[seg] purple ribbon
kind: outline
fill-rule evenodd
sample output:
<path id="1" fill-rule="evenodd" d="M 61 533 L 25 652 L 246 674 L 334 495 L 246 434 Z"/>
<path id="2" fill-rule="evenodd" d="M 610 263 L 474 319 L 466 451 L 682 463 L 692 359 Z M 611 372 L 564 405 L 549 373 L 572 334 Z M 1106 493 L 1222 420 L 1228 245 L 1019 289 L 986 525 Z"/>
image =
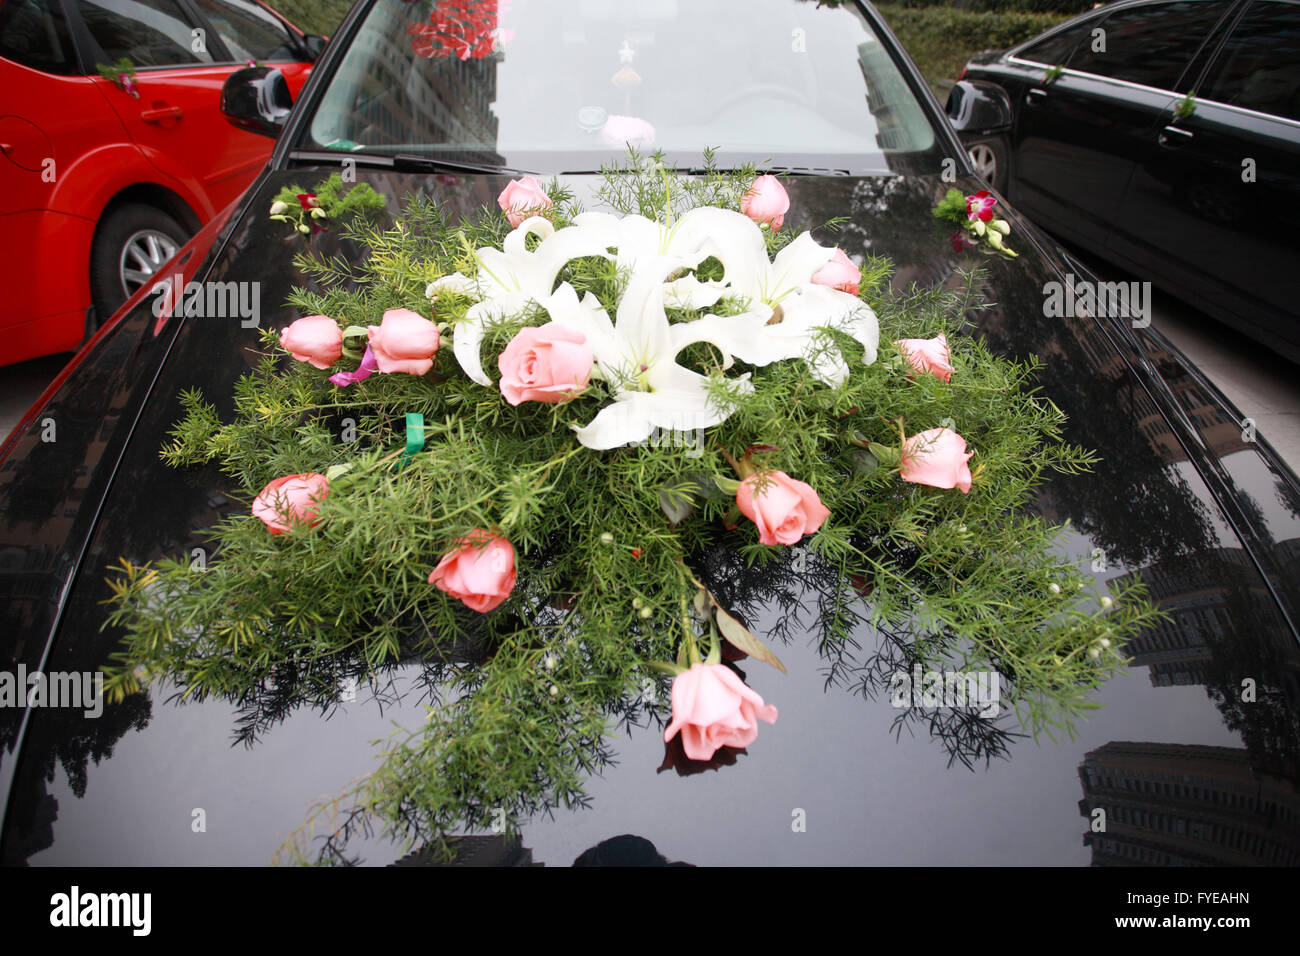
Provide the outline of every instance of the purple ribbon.
<path id="1" fill-rule="evenodd" d="M 359 367 L 353 372 L 341 372 L 330 376 L 329 380 L 336 385 L 346 387 L 365 379 L 378 370 L 377 362 L 372 353 L 371 347 L 367 346 Z"/>

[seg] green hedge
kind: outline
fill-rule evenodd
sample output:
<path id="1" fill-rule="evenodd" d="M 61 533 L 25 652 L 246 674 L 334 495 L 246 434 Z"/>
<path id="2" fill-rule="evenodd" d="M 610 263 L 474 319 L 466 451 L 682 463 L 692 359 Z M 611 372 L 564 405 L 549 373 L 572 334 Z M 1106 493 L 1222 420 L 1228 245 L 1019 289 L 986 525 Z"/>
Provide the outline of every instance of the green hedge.
<path id="1" fill-rule="evenodd" d="M 1095 0 L 960 0 L 899 0 L 895 5 L 914 9 L 944 7 L 970 13 L 993 13 L 1004 14 L 1027 13 L 1053 13 L 1073 16 L 1087 11 L 1093 8 Z"/>
<path id="2" fill-rule="evenodd" d="M 877 7 L 941 101 L 971 55 L 982 50 L 1007 48 L 1033 37 L 1068 18 L 1066 13 L 982 13 L 937 6 L 922 7 L 882 4 Z"/>
<path id="3" fill-rule="evenodd" d="M 301 29 L 307 33 L 329 36 L 333 34 L 353 4 L 352 0 L 268 0 L 271 6 Z"/>

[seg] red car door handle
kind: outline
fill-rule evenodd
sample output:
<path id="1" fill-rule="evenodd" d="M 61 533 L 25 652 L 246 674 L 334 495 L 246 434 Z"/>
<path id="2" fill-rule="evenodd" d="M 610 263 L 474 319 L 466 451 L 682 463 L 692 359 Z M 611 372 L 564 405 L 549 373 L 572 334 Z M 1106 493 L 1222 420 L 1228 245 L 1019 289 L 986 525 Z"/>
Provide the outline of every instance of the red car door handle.
<path id="1" fill-rule="evenodd" d="M 182 116 L 181 107 L 165 105 L 141 111 L 140 116 L 145 123 L 161 123 L 168 120 L 179 120 Z"/>

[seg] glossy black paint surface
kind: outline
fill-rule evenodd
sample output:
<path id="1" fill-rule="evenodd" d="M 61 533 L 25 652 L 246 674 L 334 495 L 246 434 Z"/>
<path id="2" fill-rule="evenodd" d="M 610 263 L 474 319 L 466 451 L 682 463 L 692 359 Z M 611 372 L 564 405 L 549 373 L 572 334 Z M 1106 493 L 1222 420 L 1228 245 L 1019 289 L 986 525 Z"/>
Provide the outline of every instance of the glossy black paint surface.
<path id="1" fill-rule="evenodd" d="M 869 251 L 895 258 L 895 286 L 950 282 L 956 269 L 985 266 L 991 310 L 973 315 L 978 333 L 1000 352 L 1041 356 L 1043 393 L 1071 416 L 1069 439 L 1099 450 L 1104 460 L 1094 474 L 1053 481 L 1036 499 L 1039 512 L 1072 525 L 1062 545 L 1101 578 L 1141 573 L 1177 622 L 1133 643 L 1131 675 L 1113 680 L 1097 697 L 1101 708 L 1073 742 L 1017 739 L 1015 722 L 891 708 L 883 680 L 905 662 L 907 637 L 861 629 L 853 656 L 818 655 L 817 571 L 748 573 L 728 554 L 713 555 L 702 573 L 752 625 L 780 642 L 788 676 L 742 661 L 749 682 L 782 713 L 732 764 L 682 776 L 666 763 L 661 727 L 636 714 L 607 740 L 614 764 L 590 784 L 590 807 L 529 820 L 522 837 L 535 862 L 566 865 L 609 838 L 631 833 L 648 839 L 667 860 L 694 863 L 1300 863 L 1300 652 L 1286 617 L 1295 614 L 1300 497 L 1294 477 L 1259 443 L 1243 442 L 1235 416 L 1157 339 L 1102 320 L 1044 318 L 1043 284 L 1076 265 L 1034 249 L 1037 233 L 1012 213 L 1022 257 L 1014 263 L 954 252 L 928 212 L 949 184 L 936 177 L 796 179 L 789 228 L 807 229 L 839 213 L 853 218 L 835 240 L 851 254 Z M 91 719 L 69 710 L 0 711 L 4 736 L 0 765 L 10 785 L 2 851 L 4 863 L 266 863 L 282 837 L 303 822 L 312 802 L 375 766 L 370 740 L 422 719 L 428 671 L 411 659 L 387 671 L 381 691 L 362 685 L 353 701 L 306 696 L 291 676 L 249 700 L 181 705 L 156 689 Z M 159 329 L 146 301 L 106 338 L 27 429 L 0 467 L 5 669 L 94 670 L 112 649 L 114 635 L 102 632 L 105 567 L 123 556 L 140 562 L 202 546 L 201 528 L 241 508 L 215 471 L 173 472 L 156 460 L 182 389 L 198 386 L 226 408 L 232 383 L 251 366 L 258 333 L 235 319 L 171 318 Z M 282 326 L 294 317 L 278 304 L 299 277 L 290 264 L 297 245 L 261 213 L 284 182 L 310 183 L 327 172 L 299 170 L 264 180 L 207 264 L 208 280 L 261 280 L 264 324 Z M 373 175 L 364 178 L 390 197 L 424 189 L 465 214 L 496 197 L 504 178 Z M 403 849 L 376 837 L 349 846 L 369 863 L 391 862 Z M 48 655 L 42 638 L 66 585 L 66 605 Z M 60 541 L 90 534 L 85 555 L 59 558 Z M 69 422 L 54 444 L 40 442 L 41 419 Z M 1107 812 L 1107 832 L 1090 832 L 1097 807 Z M 356 258 L 358 252 L 322 235 L 326 247 Z M 574 176 L 568 184 L 587 196 L 593 180 Z M 1254 681 L 1256 701 L 1242 702 L 1242 681 Z M 206 832 L 191 830 L 196 809 L 204 810 Z M 104 472 L 120 448 L 122 457 L 110 484 Z"/>
<path id="2" fill-rule="evenodd" d="M 1167 73 L 1171 80 L 1161 88 L 1120 81 L 1068 66 L 1053 80 L 1047 71 L 1061 63 L 1036 60 L 1033 41 L 997 56 L 980 56 L 969 62 L 963 76 L 990 98 L 990 86 L 1002 91 L 1009 108 L 1000 128 L 963 102 L 963 90 L 949 102 L 949 112 L 965 142 L 999 140 L 1008 154 L 1007 197 L 1028 217 L 1061 238 L 1109 260 L 1251 336 L 1294 361 L 1300 361 L 1300 235 L 1293 226 L 1300 214 L 1300 122 L 1198 98 L 1190 116 L 1176 116 L 1174 110 L 1185 95 L 1199 90 L 1220 64 L 1219 44 L 1248 7 L 1244 1 L 1214 7 L 1224 15 L 1189 47 L 1184 65 Z M 1142 3 L 1110 4 L 1043 35 L 1066 34 L 1084 25 L 1082 44 L 1089 44 L 1092 28 L 1106 29 L 1109 17 Z"/>

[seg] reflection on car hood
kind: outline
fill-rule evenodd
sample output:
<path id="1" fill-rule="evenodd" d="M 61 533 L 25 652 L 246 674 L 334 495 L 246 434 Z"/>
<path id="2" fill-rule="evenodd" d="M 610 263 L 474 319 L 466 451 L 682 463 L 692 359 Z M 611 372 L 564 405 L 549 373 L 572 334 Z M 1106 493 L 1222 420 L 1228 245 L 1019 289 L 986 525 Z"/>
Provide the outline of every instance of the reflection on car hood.
<path id="1" fill-rule="evenodd" d="M 973 332 L 1002 354 L 1040 357 L 1042 393 L 1070 416 L 1067 440 L 1098 450 L 1103 460 L 1091 474 L 1055 478 L 1032 505 L 1049 520 L 1070 523 L 1061 545 L 1100 579 L 1139 574 L 1173 619 L 1133 640 L 1129 673 L 1101 689 L 1098 709 L 1074 740 L 1021 739 L 1012 714 L 989 720 L 954 711 L 894 709 L 884 686 L 906 654 L 907 637 L 861 629 L 857 648 L 819 652 L 816 575 L 763 577 L 712 554 L 705 571 L 756 630 L 783 642 L 788 674 L 749 672 L 752 684 L 782 715 L 751 751 L 707 769 L 665 755 L 661 726 L 627 713 L 607 743 L 613 761 L 588 786 L 589 805 L 526 820 L 518 842 L 488 836 L 461 845 L 462 855 L 481 863 L 612 862 L 899 864 L 1294 864 L 1300 861 L 1300 654 L 1281 609 L 1296 599 L 1300 504 L 1293 477 L 1243 436 L 1238 424 L 1160 342 L 1143 354 L 1136 339 L 1091 319 L 1044 317 L 1043 288 L 1063 265 L 1013 213 L 1018 261 L 954 253 L 929 211 L 950 184 L 927 178 L 796 178 L 788 227 L 799 230 L 849 215 L 841 231 L 821 240 L 894 260 L 896 288 L 953 282 L 957 269 L 983 267 L 989 309 L 971 313 Z M 0 764 L 11 782 L 2 849 L 4 863 L 263 863 L 318 799 L 375 767 L 374 739 L 423 718 L 430 673 L 415 659 L 329 701 L 306 699 L 289 673 L 252 699 L 181 704 L 157 687 L 91 719 L 73 710 L 33 709 L 24 730 L 14 711 L 0 712 Z M 156 453 L 179 414 L 178 392 L 197 386 L 228 415 L 230 388 L 256 362 L 257 331 L 231 319 L 189 317 L 159 324 L 142 306 L 57 395 L 48 413 L 67 421 L 65 445 L 39 450 L 39 421 L 0 471 L 0 543 L 11 634 L 6 666 L 89 672 L 102 665 L 115 637 L 100 630 L 107 564 L 182 555 L 204 544 L 201 529 L 236 508 L 216 471 L 174 472 L 160 465 Z M 264 179 L 205 266 L 213 281 L 259 281 L 263 325 L 284 326 L 299 241 L 260 214 L 286 182 L 310 188 L 313 172 Z M 389 198 L 427 189 L 464 214 L 494 201 L 503 179 L 384 174 L 365 177 Z M 395 861 L 406 848 L 360 836 L 348 847 L 372 863 Z M 1197 416 L 1194 435 L 1169 424 L 1176 405 Z M 47 648 L 40 624 L 63 603 L 56 639 Z M 327 234 L 315 241 L 354 258 L 358 249 Z M 78 534 L 90 536 L 84 554 L 59 555 Z M 570 178 L 579 199 L 590 195 L 592 178 Z M 110 487 L 99 463 L 121 457 Z M 124 443 L 118 421 L 135 426 Z"/>

